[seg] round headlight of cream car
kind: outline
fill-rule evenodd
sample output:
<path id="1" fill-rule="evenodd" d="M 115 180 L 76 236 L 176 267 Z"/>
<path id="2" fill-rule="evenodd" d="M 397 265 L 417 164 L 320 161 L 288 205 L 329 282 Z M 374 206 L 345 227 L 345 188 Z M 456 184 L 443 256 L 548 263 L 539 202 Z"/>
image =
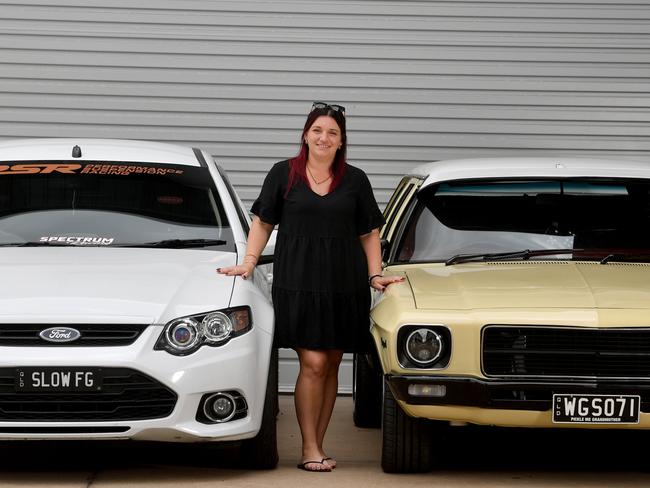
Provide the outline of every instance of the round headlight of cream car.
<path id="1" fill-rule="evenodd" d="M 435 331 L 427 328 L 418 328 L 409 333 L 404 344 L 406 354 L 411 361 L 421 366 L 430 364 L 439 359 L 443 351 L 443 341 L 441 335 Z"/>

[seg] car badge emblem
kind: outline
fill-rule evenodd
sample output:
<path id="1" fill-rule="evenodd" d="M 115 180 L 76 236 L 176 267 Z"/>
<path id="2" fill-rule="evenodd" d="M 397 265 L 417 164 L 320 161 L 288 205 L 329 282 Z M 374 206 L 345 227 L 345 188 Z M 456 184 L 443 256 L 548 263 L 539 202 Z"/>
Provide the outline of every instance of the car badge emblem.
<path id="1" fill-rule="evenodd" d="M 67 327 L 53 327 L 41 331 L 39 335 L 42 339 L 49 342 L 62 343 L 71 342 L 76 340 L 81 337 L 81 333 L 77 330 L 73 328 Z"/>

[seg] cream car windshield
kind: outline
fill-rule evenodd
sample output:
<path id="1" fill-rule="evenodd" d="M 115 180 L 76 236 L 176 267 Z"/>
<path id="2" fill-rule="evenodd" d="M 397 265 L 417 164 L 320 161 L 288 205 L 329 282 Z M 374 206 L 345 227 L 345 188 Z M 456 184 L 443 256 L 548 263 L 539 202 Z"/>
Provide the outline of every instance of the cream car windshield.
<path id="1" fill-rule="evenodd" d="M 233 235 L 217 189 L 207 168 L 182 165 L 121 162 L 31 161 L 14 163 L 8 162 L 0 163 L 0 247 L 56 246 L 198 248 L 227 250 L 234 250 Z"/>
<path id="2" fill-rule="evenodd" d="M 397 262 L 432 262 L 442 261 L 450 263 L 464 260 L 517 259 L 581 259 L 650 261 L 650 185 L 649 181 L 628 179 L 573 178 L 569 179 L 504 180 L 471 180 L 442 183 L 425 188 L 419 192 L 416 205 L 403 232 L 394 257 Z"/>

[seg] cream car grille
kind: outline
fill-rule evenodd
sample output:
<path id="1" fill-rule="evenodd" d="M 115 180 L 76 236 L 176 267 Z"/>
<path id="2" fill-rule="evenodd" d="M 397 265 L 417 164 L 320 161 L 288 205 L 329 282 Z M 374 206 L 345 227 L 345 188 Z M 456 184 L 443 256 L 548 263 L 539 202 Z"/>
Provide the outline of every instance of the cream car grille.
<path id="1" fill-rule="evenodd" d="M 598 328 L 565 327 L 547 326 L 511 326 L 489 325 L 483 329 L 482 348 L 482 368 L 486 377 L 531 378 L 650 378 L 650 328 Z"/>

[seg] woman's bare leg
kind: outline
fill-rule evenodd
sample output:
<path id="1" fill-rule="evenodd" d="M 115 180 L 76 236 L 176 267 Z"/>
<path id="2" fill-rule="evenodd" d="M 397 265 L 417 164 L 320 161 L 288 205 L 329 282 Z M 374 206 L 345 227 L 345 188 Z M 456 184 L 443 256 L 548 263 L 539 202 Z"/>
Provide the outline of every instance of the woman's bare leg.
<path id="1" fill-rule="evenodd" d="M 325 385 L 322 405 L 321 407 L 317 429 L 317 437 L 320 450 L 324 453 L 323 444 L 325 436 L 333 411 L 338 391 L 338 377 L 339 367 L 342 359 L 343 351 L 339 350 L 327 350 L 328 359 L 327 368 L 327 375 Z M 330 458 L 327 463 L 332 467 L 336 467 L 336 459 Z"/>
<path id="2" fill-rule="evenodd" d="M 312 350 L 296 348 L 301 366 L 296 385 L 294 397 L 296 412 L 302 438 L 302 462 L 311 461 L 320 461 L 325 457 L 318 434 L 321 414 L 326 395 L 325 394 L 329 370 L 328 365 L 329 360 L 327 351 Z M 328 465 L 309 464 L 307 469 L 331 469 Z"/>

